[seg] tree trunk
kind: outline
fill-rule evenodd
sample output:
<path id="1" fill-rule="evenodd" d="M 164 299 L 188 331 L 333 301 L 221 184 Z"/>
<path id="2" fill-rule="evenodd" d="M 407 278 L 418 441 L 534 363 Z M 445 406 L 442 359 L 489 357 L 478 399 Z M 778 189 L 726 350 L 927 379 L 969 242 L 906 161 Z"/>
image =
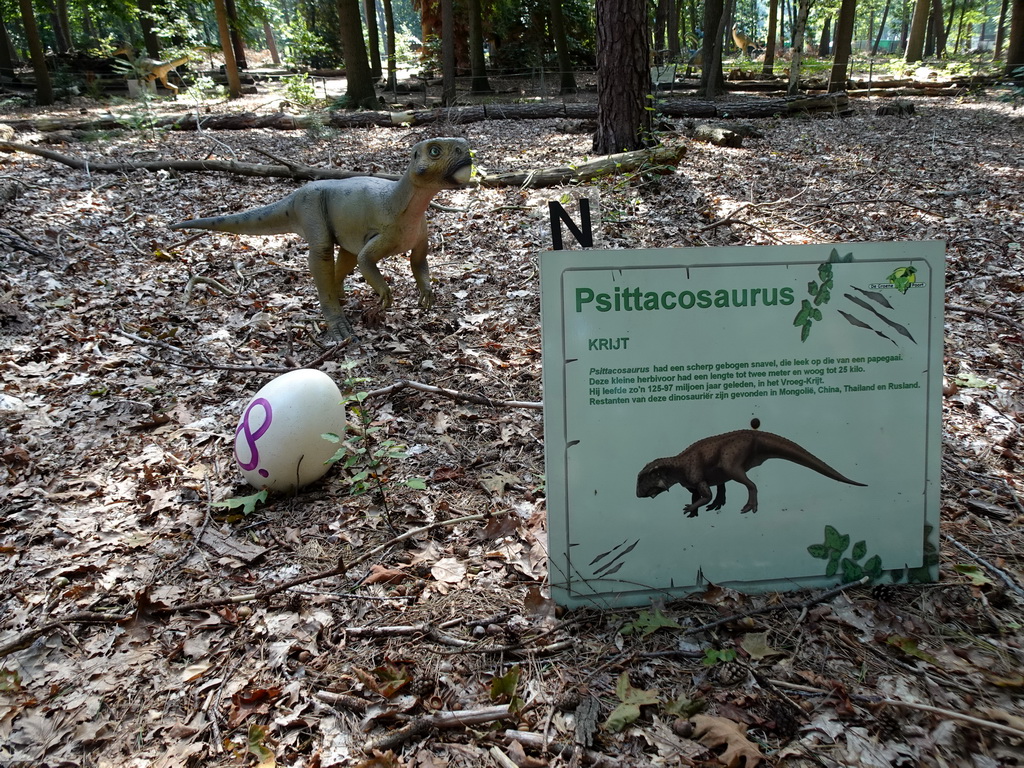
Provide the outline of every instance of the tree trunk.
<path id="1" fill-rule="evenodd" d="M 347 84 L 346 97 L 348 109 L 363 108 L 373 109 L 378 105 L 363 37 L 359 8 L 359 0 L 336 0 L 340 25 L 340 33 L 344 56 Z"/>
<path id="2" fill-rule="evenodd" d="M 680 14 L 681 8 L 680 3 L 675 0 L 668 0 L 669 16 L 668 14 L 667 43 L 668 55 L 670 61 L 678 61 L 680 54 Z"/>
<path id="3" fill-rule="evenodd" d="M 852 41 L 854 29 L 856 6 L 856 0 L 842 0 L 835 35 L 835 55 L 829 81 L 828 92 L 845 91 L 847 86 L 847 74 L 850 56 L 852 51 Z"/>
<path id="4" fill-rule="evenodd" d="M 74 47 L 69 18 L 67 0 L 54 0 L 54 7 L 55 11 L 54 16 L 55 22 L 53 30 L 58 41 L 58 45 L 63 53 L 69 53 L 74 51 Z"/>
<path id="5" fill-rule="evenodd" d="M 722 65 L 725 26 L 728 14 L 722 0 L 705 0 L 703 24 L 704 34 L 702 49 L 702 59 L 703 63 L 698 94 L 704 98 L 713 99 L 725 93 L 725 83 Z"/>
<path id="6" fill-rule="evenodd" d="M 647 24 L 646 0 L 597 0 L 597 40 L 598 104 L 597 127 L 594 138 L 594 151 L 604 155 L 639 149 L 651 143 L 652 112 L 648 110 L 650 95 L 649 48 Z"/>
<path id="7" fill-rule="evenodd" d="M 818 52 L 819 58 L 825 58 L 831 55 L 832 39 L 831 41 L 832 15 L 827 15 L 824 21 L 821 34 L 819 39 Z"/>
<path id="8" fill-rule="evenodd" d="M 930 9 L 930 0 L 916 0 L 907 46 L 905 60 L 908 64 L 923 60 L 924 46 Z"/>
<path id="9" fill-rule="evenodd" d="M 23 28 L 30 53 L 31 60 L 36 82 L 36 105 L 45 106 L 52 104 L 54 100 L 52 86 L 48 70 L 47 71 L 45 54 L 35 19 L 31 0 L 19 0 L 19 6 L 21 11 Z"/>
<path id="10" fill-rule="evenodd" d="M 657 0 L 655 7 L 653 37 L 654 52 L 656 65 L 660 65 L 664 63 L 659 55 L 667 48 L 666 43 L 666 31 L 668 19 L 668 0 Z"/>
<path id="11" fill-rule="evenodd" d="M 271 55 L 273 64 L 279 66 L 281 62 L 273 30 L 268 22 L 265 18 L 262 23 L 263 27 L 264 35 L 268 49 Z"/>
<path id="12" fill-rule="evenodd" d="M 369 59 L 371 79 L 378 81 L 382 75 L 382 68 L 380 52 L 380 38 L 377 24 L 375 2 L 374 0 L 364 0 L 364 15 L 366 19 L 366 34 L 369 47 Z"/>
<path id="13" fill-rule="evenodd" d="M 446 106 L 454 106 L 457 99 L 455 51 L 454 0 L 440 0 L 442 31 L 441 35 L 442 55 L 442 103 Z"/>
<path id="14" fill-rule="evenodd" d="M 225 0 L 225 6 L 229 21 L 229 32 L 235 59 L 237 69 L 246 69 L 248 65 L 245 55 L 244 44 L 239 29 L 239 16 L 235 0 Z"/>
<path id="15" fill-rule="evenodd" d="M 394 25 L 394 20 L 392 0 L 383 0 L 383 5 L 385 21 L 386 50 L 387 58 L 387 68 L 388 72 L 387 81 L 387 88 L 394 93 L 397 89 L 397 70 L 396 37 Z"/>
<path id="16" fill-rule="evenodd" d="M 488 79 L 486 69 L 486 61 L 484 47 L 483 22 L 481 6 L 481 0 L 467 0 L 467 11 L 468 17 L 471 78 L 471 94 L 488 94 L 492 92 Z"/>
<path id="17" fill-rule="evenodd" d="M 555 45 L 559 69 L 560 85 L 560 91 L 561 95 L 576 93 L 577 87 L 568 46 L 568 40 L 565 30 L 564 19 L 560 0 L 550 0 L 551 30 Z"/>
<path id="18" fill-rule="evenodd" d="M 391 0 L 384 0 L 384 37 L 387 47 L 387 87 L 393 94 L 398 88 L 398 57 L 394 47 L 395 43 L 394 30 L 394 9 L 391 4 Z"/>
<path id="19" fill-rule="evenodd" d="M 155 60 L 159 60 L 160 52 L 160 43 L 159 38 L 154 29 L 154 22 L 155 10 L 153 6 L 152 0 L 137 0 L 139 12 L 139 21 L 143 37 L 143 45 L 147 56 Z"/>
<path id="20" fill-rule="evenodd" d="M 1023 79 L 1017 70 L 1024 66 L 1024 0 L 1013 0 L 1010 33 L 1007 48 L 1007 55 L 1005 75 Z"/>
<path id="21" fill-rule="evenodd" d="M 883 35 L 890 8 L 891 0 L 886 0 L 884 7 L 881 21 L 876 38 L 875 39 L 871 51 L 871 56 L 877 56 L 881 39 Z"/>
<path id="22" fill-rule="evenodd" d="M 941 57 L 946 56 L 945 42 L 946 44 L 946 35 L 943 23 L 943 15 L 942 0 L 932 0 L 932 14 L 934 41 L 934 55 Z"/>
<path id="23" fill-rule="evenodd" d="M 225 0 L 214 0 L 215 10 L 217 19 L 220 43 L 225 62 L 225 72 L 228 82 L 229 98 L 239 98 L 241 94 L 241 84 L 231 39 L 227 10 Z"/>
<path id="24" fill-rule="evenodd" d="M 993 56 L 993 61 L 998 61 L 1001 57 L 1005 39 L 1005 28 L 1009 4 L 1009 0 L 1002 0 L 999 17 L 997 22 Z"/>
<path id="25" fill-rule="evenodd" d="M 778 0 L 770 0 L 768 15 L 768 22 L 766 46 L 764 59 L 762 69 L 762 75 L 767 76 L 773 76 L 776 47 L 778 8 Z"/>
<path id="26" fill-rule="evenodd" d="M 13 49 L 7 29 L 7 22 L 0 18 L 0 75 L 15 80 L 15 58 Z"/>
<path id="27" fill-rule="evenodd" d="M 811 3 L 811 0 L 799 0 L 799 5 L 794 27 L 794 39 L 790 69 L 790 77 L 787 92 L 789 96 L 795 96 L 799 91 L 800 66 L 803 53 L 804 36 Z"/>

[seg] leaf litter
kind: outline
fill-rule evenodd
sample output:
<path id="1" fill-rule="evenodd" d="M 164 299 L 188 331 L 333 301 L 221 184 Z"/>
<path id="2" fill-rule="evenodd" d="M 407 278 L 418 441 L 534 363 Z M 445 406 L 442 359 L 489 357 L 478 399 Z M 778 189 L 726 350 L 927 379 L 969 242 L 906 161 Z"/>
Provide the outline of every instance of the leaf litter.
<path id="1" fill-rule="evenodd" d="M 372 324 L 375 296 L 360 279 L 348 279 L 349 309 L 365 345 L 335 355 L 321 345 L 318 307 L 298 237 L 181 236 L 166 226 L 182 218 L 238 210 L 280 198 L 298 182 L 195 174 L 88 175 L 26 154 L 3 155 L 0 227 L 0 764 L 157 766 L 280 765 L 476 766 L 511 760 L 520 765 L 1013 765 L 1022 755 L 1021 432 L 1024 150 L 1021 113 L 984 93 L 955 101 L 917 100 L 914 118 L 879 117 L 858 101 L 854 116 L 758 121 L 762 136 L 736 149 L 693 143 L 675 173 L 613 177 L 575 189 L 465 189 L 440 196 L 445 210 L 431 211 L 431 264 L 439 299 L 432 311 L 420 311 L 408 267 L 398 257 L 383 263 L 397 300 L 381 324 Z M 940 582 L 927 585 L 856 587 L 828 596 L 745 596 L 721 587 L 654 609 L 559 613 L 546 595 L 543 435 L 539 409 L 487 404 L 541 402 L 537 253 L 550 247 L 546 202 L 566 196 L 589 196 L 600 215 L 596 246 L 608 248 L 944 239 L 948 256 Z M 274 372 L 311 362 L 341 382 L 347 354 L 368 391 L 409 380 L 477 397 L 471 401 L 408 386 L 366 401 L 375 439 L 414 448 L 382 465 L 376 490 L 355 496 L 339 468 L 296 496 L 257 499 L 235 471 L 230 450 L 237 413 Z M 400 172 L 408 146 L 427 135 L 464 134 L 491 173 L 572 164 L 590 155 L 590 136 L 571 120 L 495 121 L 467 125 L 320 132 L 264 130 L 113 135 L 103 142 L 71 141 L 61 151 L 106 159 L 223 157 L 262 163 L 266 155 L 366 172 Z M 402 483 L 424 478 L 425 491 Z"/>

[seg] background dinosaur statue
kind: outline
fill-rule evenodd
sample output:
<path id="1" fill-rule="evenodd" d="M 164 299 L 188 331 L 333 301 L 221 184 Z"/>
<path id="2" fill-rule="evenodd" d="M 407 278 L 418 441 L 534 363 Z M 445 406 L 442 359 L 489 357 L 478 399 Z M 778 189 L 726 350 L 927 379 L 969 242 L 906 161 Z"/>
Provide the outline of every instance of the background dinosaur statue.
<path id="1" fill-rule="evenodd" d="M 134 48 L 127 45 L 119 48 L 115 51 L 115 55 L 124 54 L 127 58 L 140 79 L 146 82 L 159 81 L 176 96 L 179 91 L 178 87 L 169 82 L 168 77 L 169 73 L 177 67 L 188 62 L 189 57 L 182 57 L 167 61 L 161 61 L 147 57 L 136 58 Z"/>
<path id="2" fill-rule="evenodd" d="M 433 197 L 441 190 L 463 187 L 471 177 L 472 161 L 468 142 L 460 137 L 424 140 L 413 147 L 411 161 L 403 176 L 397 181 L 366 177 L 311 182 L 277 202 L 241 213 L 190 220 L 171 225 L 171 229 L 192 228 L 246 234 L 297 233 L 309 243 L 308 263 L 330 331 L 341 340 L 355 336 L 343 310 L 344 280 L 356 267 L 381 299 L 382 310 L 392 305 L 392 292 L 376 264 L 388 256 L 411 251 L 411 267 L 420 295 L 420 307 L 427 309 L 434 303 L 427 262 L 428 236 L 425 213 Z M 333 249 L 339 248 L 336 262 Z"/>
<path id="3" fill-rule="evenodd" d="M 700 507 L 712 501 L 710 486 L 716 485 L 716 495 L 708 510 L 722 509 L 725 502 L 725 482 L 731 479 L 742 484 L 748 489 L 748 500 L 740 512 L 756 512 L 758 507 L 757 488 L 747 475 L 747 471 L 772 458 L 784 459 L 813 470 L 833 480 L 856 486 L 866 486 L 846 477 L 796 443 L 773 433 L 758 431 L 759 421 L 755 419 L 751 423 L 752 428 L 707 437 L 692 444 L 676 456 L 662 458 L 649 462 L 638 474 L 636 496 L 654 498 L 678 482 L 692 493 L 692 501 L 682 511 L 689 517 L 696 517 Z"/>

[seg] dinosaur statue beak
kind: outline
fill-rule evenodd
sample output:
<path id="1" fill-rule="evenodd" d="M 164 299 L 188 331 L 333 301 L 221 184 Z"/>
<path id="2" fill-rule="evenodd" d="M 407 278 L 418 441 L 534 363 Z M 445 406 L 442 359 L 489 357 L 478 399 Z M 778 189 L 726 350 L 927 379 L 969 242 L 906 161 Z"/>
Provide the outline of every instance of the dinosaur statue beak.
<path id="1" fill-rule="evenodd" d="M 455 165 L 449 172 L 447 176 L 448 180 L 461 187 L 467 184 L 471 178 L 472 168 L 472 159 L 468 156 Z"/>

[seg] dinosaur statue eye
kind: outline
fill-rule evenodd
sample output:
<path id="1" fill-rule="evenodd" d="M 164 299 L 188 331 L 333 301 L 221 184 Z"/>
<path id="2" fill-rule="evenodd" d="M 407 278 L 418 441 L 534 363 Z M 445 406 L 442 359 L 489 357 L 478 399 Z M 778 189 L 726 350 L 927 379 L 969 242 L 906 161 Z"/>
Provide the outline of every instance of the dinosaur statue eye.
<path id="1" fill-rule="evenodd" d="M 441 148 L 437 145 L 433 145 L 428 149 L 430 157 L 436 158 L 441 155 Z"/>

